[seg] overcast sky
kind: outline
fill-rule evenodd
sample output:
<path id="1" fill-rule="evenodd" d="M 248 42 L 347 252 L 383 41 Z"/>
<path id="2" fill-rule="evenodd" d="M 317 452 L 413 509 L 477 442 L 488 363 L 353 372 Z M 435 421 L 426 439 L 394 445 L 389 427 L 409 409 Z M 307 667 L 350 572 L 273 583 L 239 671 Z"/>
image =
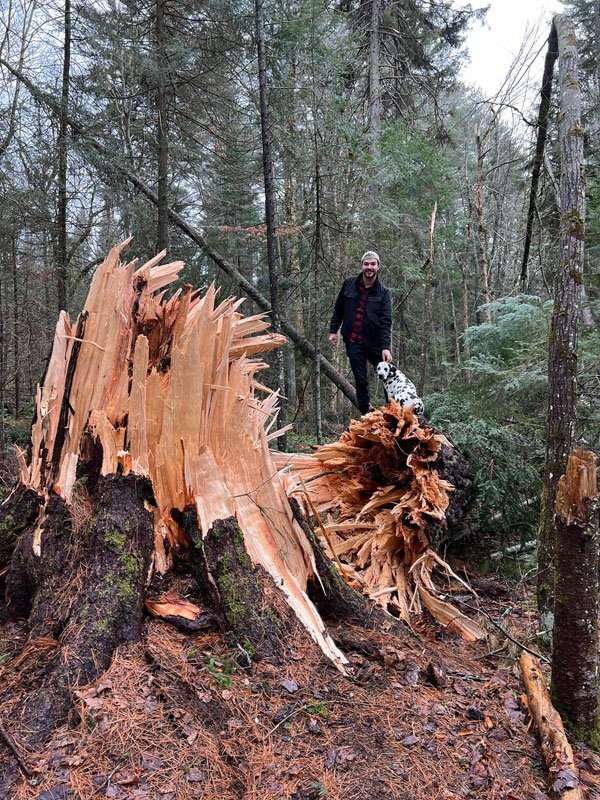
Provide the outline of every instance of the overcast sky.
<path id="1" fill-rule="evenodd" d="M 528 44 L 528 51 L 533 54 L 541 48 L 549 33 L 549 27 L 552 15 L 563 10 L 561 0 L 486 0 L 472 0 L 472 6 L 477 7 L 489 5 L 486 22 L 473 27 L 466 38 L 466 44 L 470 57 L 470 63 L 462 70 L 464 83 L 479 86 L 488 97 L 494 95 L 499 88 L 511 64 L 518 52 L 527 30 L 535 30 L 535 35 Z M 530 91 L 539 91 L 545 53 L 545 47 L 533 64 L 529 75 Z"/>

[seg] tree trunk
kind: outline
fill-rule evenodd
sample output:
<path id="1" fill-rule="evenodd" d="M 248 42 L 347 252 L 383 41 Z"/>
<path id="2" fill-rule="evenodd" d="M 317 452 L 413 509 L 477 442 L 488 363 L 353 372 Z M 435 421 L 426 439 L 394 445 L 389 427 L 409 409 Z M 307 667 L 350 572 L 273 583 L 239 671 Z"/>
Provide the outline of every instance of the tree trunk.
<path id="1" fill-rule="evenodd" d="M 11 556 L 5 591 L 6 613 L 13 619 L 27 619 L 31 640 L 49 638 L 56 639 L 52 656 L 40 681 L 33 690 L 20 697 L 13 712 L 20 717 L 20 732 L 27 731 L 27 746 L 39 746 L 56 726 L 65 721 L 71 707 L 73 690 L 93 680 L 110 665 L 115 647 L 124 642 L 139 638 L 142 617 L 143 591 L 153 550 L 152 514 L 145 509 L 144 501 L 151 497 L 151 486 L 146 479 L 130 475 L 100 477 L 92 490 L 94 513 L 82 526 L 73 516 L 65 501 L 56 496 L 48 498 L 39 521 L 20 534 Z M 37 505 L 30 490 L 21 490 L 18 500 L 19 526 L 23 525 L 21 510 L 26 509 L 30 520 Z M 3 533 L 18 534 L 18 527 L 9 528 L 7 521 Z"/>
<path id="2" fill-rule="evenodd" d="M 595 454 L 589 451 L 577 450 L 570 454 L 565 475 L 559 479 L 556 500 L 556 573 L 553 638 L 552 677 L 552 694 L 557 709 L 577 730 L 580 736 L 588 740 L 596 730 L 598 713 L 598 670 L 599 666 L 598 637 L 599 586 L 598 567 L 600 556 L 600 535 L 598 523 L 598 498 Z"/>
<path id="3" fill-rule="evenodd" d="M 315 128 L 314 135 L 315 193 L 315 228 L 313 270 L 312 313 L 314 336 L 314 345 L 317 356 L 315 360 L 315 368 L 313 378 L 313 386 L 315 429 L 317 443 L 321 445 L 323 437 L 322 420 L 321 374 L 319 357 L 320 323 L 317 310 L 320 280 L 321 274 L 319 269 L 322 250 L 321 179 L 321 177 L 317 130 Z"/>
<path id="4" fill-rule="evenodd" d="M 169 216 L 168 212 L 169 202 L 168 172 L 169 166 L 168 99 L 167 95 L 166 80 L 168 69 L 166 46 L 165 0 L 156 0 L 155 21 L 157 88 L 156 108 L 157 113 L 158 170 L 157 191 L 158 204 L 157 251 L 169 248 Z"/>
<path id="5" fill-rule="evenodd" d="M 521 270 L 520 285 L 521 292 L 526 292 L 528 281 L 528 263 L 536 204 L 537 192 L 543 159 L 548 123 L 554 67 L 558 54 L 557 33 L 556 27 L 553 23 L 550 33 L 544 67 L 541 90 L 541 97 L 538 115 L 536 144 L 532 170 L 531 184 L 524 247 Z"/>
<path id="6" fill-rule="evenodd" d="M 71 5 L 70 0 L 65 0 L 64 9 L 64 31 L 63 64 L 58 143 L 58 192 L 56 268 L 57 280 L 57 301 L 58 311 L 67 308 L 68 296 L 68 282 L 67 269 L 68 265 L 67 248 L 67 208 L 68 204 L 67 183 L 68 153 L 68 107 L 69 97 L 71 42 Z"/>
<path id="7" fill-rule="evenodd" d="M 433 331 L 432 305 L 432 301 L 434 278 L 434 235 L 437 207 L 436 201 L 431 215 L 430 228 L 429 255 L 425 264 L 423 315 L 423 329 L 421 339 L 421 366 L 418 389 L 419 395 L 423 396 L 427 377 L 429 350 L 431 344 Z"/>
<path id="8" fill-rule="evenodd" d="M 490 288 L 490 265 L 488 253 L 488 235 L 485 220 L 484 199 L 483 195 L 485 179 L 484 172 L 484 161 L 485 155 L 481 136 L 479 131 L 476 136 L 477 156 L 476 179 L 473 196 L 473 207 L 476 225 L 475 243 L 484 305 L 482 315 L 485 322 L 491 325 L 492 317 L 489 305 L 492 299 Z"/>
<path id="9" fill-rule="evenodd" d="M 12 237 L 11 259 L 12 271 L 13 340 L 14 397 L 14 416 L 15 420 L 19 417 L 20 409 L 20 316 L 20 306 L 18 294 L 18 274 L 17 235 L 15 231 Z"/>
<path id="10" fill-rule="evenodd" d="M 581 119 L 581 93 L 578 70 L 577 46 L 573 24 L 566 16 L 554 17 L 553 25 L 557 32 L 559 55 L 561 176 L 560 181 L 560 263 L 556 275 L 554 306 L 551 325 L 548 367 L 548 382 L 547 442 L 544 472 L 544 485 L 538 539 L 538 572 L 537 591 L 538 607 L 541 615 L 548 615 L 552 608 L 554 573 L 554 550 L 555 536 L 553 520 L 558 479 L 565 472 L 568 455 L 572 448 L 575 430 L 577 389 L 576 382 L 579 302 L 584 260 L 585 183 L 583 171 L 583 131 Z"/>
<path id="11" fill-rule="evenodd" d="M 369 33 L 369 125 L 370 150 L 372 162 L 371 169 L 371 177 L 369 183 L 369 196 L 371 207 L 375 206 L 379 189 L 379 182 L 376 175 L 380 156 L 381 103 L 380 68 L 380 23 L 381 5 L 380 0 L 371 0 L 371 15 Z"/>
<path id="12" fill-rule="evenodd" d="M 3 284 L 0 279 L 0 458 L 4 459 L 5 449 L 5 414 L 6 392 L 6 370 L 5 347 L 5 328 L 3 292 Z"/>
<path id="13" fill-rule="evenodd" d="M 274 174 L 272 150 L 272 131 L 270 119 L 269 96 L 265 44 L 263 9 L 263 0 L 255 0 L 255 27 L 258 62 L 260 110 L 262 141 L 262 153 L 265 201 L 265 216 L 267 236 L 267 259 L 269 279 L 272 323 L 275 332 L 279 332 L 281 328 L 279 306 L 279 282 L 278 253 L 275 228 L 276 220 Z M 279 386 L 285 387 L 285 362 L 283 350 L 279 349 L 276 355 L 277 372 Z M 285 401 L 281 401 L 279 418 L 282 428 L 286 423 Z M 279 449 L 286 450 L 286 438 L 284 434 L 278 441 Z"/>

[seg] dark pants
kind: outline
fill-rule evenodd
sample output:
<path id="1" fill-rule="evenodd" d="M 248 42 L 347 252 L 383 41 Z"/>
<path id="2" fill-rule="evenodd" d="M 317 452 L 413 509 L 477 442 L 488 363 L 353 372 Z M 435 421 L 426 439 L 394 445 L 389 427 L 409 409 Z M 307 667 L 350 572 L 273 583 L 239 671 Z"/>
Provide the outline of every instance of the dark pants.
<path id="1" fill-rule="evenodd" d="M 346 350 L 355 380 L 356 391 L 359 410 L 363 414 L 368 412 L 370 406 L 368 380 L 367 365 L 368 361 L 375 367 L 382 360 L 381 355 L 381 349 L 370 346 L 366 343 L 358 343 L 346 342 Z"/>

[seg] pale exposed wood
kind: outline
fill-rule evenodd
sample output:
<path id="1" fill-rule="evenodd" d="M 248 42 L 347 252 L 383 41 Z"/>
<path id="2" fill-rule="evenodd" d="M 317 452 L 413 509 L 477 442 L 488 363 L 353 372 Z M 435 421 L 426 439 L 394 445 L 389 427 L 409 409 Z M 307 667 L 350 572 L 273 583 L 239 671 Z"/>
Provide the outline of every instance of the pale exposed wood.
<path id="1" fill-rule="evenodd" d="M 569 455 L 567 463 L 566 473 L 559 478 L 555 506 L 556 513 L 561 516 L 566 525 L 578 524 L 583 526 L 588 521 L 589 513 L 589 501 L 598 497 L 597 478 L 597 457 L 594 452 L 578 449 Z"/>
<path id="2" fill-rule="evenodd" d="M 563 800 L 583 800 L 583 794 L 579 784 L 578 771 L 575 764 L 572 749 L 567 739 L 561 718 L 551 702 L 545 684 L 539 661 L 524 651 L 520 657 L 520 667 L 523 680 L 527 693 L 528 707 L 539 734 L 544 757 L 553 781 L 562 776 L 571 778 L 570 782 L 574 787 L 553 793 Z"/>
<path id="3" fill-rule="evenodd" d="M 338 519 L 325 527 L 324 548 L 341 561 L 341 572 L 351 586 L 364 593 L 387 610 L 397 614 L 410 623 L 411 613 L 421 613 L 423 605 L 441 623 L 470 641 L 485 637 L 483 629 L 439 596 L 433 578 L 434 567 L 454 581 L 459 581 L 447 564 L 430 550 L 427 529 L 430 520 L 444 522 L 453 486 L 438 475 L 435 464 L 442 446 L 450 446 L 449 441 L 426 424 L 421 424 L 412 410 L 392 402 L 383 409 L 378 409 L 351 423 L 349 430 L 343 433 L 339 441 L 319 447 L 314 454 L 273 454 L 275 462 L 282 472 L 288 492 L 304 504 L 308 515 L 335 509 Z"/>
<path id="4" fill-rule="evenodd" d="M 135 472 L 150 477 L 156 503 L 154 568 L 162 572 L 171 566 L 173 549 L 190 544 L 174 512 L 195 506 L 200 530 L 206 536 L 215 520 L 236 516 L 244 537 L 245 547 L 253 563 L 262 566 L 282 591 L 292 609 L 327 656 L 343 671 L 346 659 L 333 642 L 306 591 L 308 581 L 316 576 L 313 548 L 293 516 L 283 482 L 268 448 L 268 432 L 275 425 L 280 395 L 262 386 L 259 397 L 254 375 L 267 365 L 250 357 L 282 345 L 286 338 L 270 333 L 262 314 L 244 319 L 238 310 L 242 302 L 228 297 L 218 303 L 214 285 L 201 297 L 188 286 L 167 298 L 163 291 L 177 278 L 182 262 L 160 265 L 164 252 L 137 269 L 135 262 L 121 264 L 123 245 L 113 248 L 94 275 L 82 314 L 75 325 L 67 329 L 67 317 L 59 319 L 60 332 L 45 383 L 38 393 L 38 415 L 32 434 L 35 446 L 26 482 L 45 496 L 54 490 L 70 504 L 79 462 L 86 459 L 85 439 L 94 438 L 102 448 L 102 474 Z M 62 386 L 67 395 L 62 403 L 64 438 L 58 435 L 60 425 L 50 424 L 46 398 L 56 396 Z M 56 469 L 46 477 L 45 454 L 56 451 Z M 69 338 L 73 329 L 79 342 Z"/>
<path id="5" fill-rule="evenodd" d="M 181 617 L 192 621 L 196 620 L 201 611 L 197 605 L 185 600 L 174 592 L 169 592 L 164 594 L 158 600 L 145 599 L 145 606 L 152 615 L 156 617 Z"/>

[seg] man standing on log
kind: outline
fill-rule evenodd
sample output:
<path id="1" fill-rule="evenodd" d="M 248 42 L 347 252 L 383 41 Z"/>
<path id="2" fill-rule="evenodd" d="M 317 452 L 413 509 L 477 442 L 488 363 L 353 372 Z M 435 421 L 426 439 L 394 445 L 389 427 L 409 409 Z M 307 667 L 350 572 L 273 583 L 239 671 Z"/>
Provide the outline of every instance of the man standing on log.
<path id="1" fill-rule="evenodd" d="M 338 331 L 341 325 L 341 332 L 355 380 L 358 407 L 362 415 L 370 410 L 367 366 L 368 361 L 375 367 L 381 360 L 391 362 L 392 356 L 390 349 L 392 313 L 390 292 L 379 280 L 380 259 L 377 253 L 368 250 L 361 258 L 362 272 L 356 277 L 345 279 L 336 301 L 330 325 L 329 341 L 336 346 L 338 339 Z"/>

